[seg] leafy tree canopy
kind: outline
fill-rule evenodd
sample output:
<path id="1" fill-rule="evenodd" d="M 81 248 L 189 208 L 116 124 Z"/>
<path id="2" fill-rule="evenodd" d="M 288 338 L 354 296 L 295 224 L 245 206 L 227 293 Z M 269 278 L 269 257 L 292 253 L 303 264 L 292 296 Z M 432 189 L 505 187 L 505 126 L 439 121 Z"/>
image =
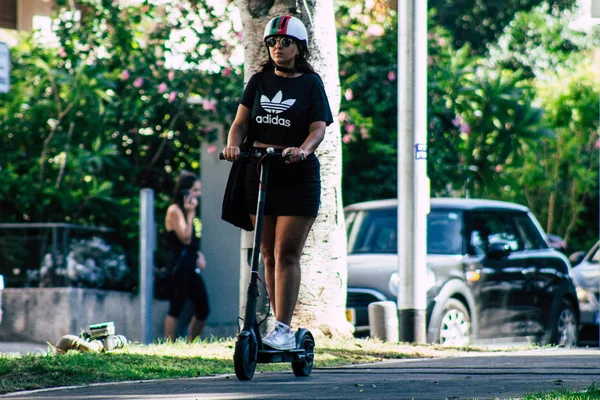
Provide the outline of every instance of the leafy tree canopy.
<path id="1" fill-rule="evenodd" d="M 450 32 L 455 47 L 459 48 L 468 43 L 474 53 L 479 54 L 485 53 L 489 44 L 495 43 L 506 27 L 511 23 L 518 12 L 528 12 L 541 4 L 548 4 L 547 12 L 556 15 L 573 9 L 577 3 L 577 0 L 429 0 L 428 5 L 434 11 L 432 20 L 433 26 L 440 26 L 445 28 Z"/>
<path id="2" fill-rule="evenodd" d="M 186 1 L 157 6 L 147 2 L 134 6 L 122 6 L 121 2 L 85 0 L 78 2 L 78 10 L 60 9 L 55 21 L 54 32 L 56 36 L 52 42 L 42 42 L 35 32 L 11 50 L 13 86 L 8 94 L 0 94 L 0 172 L 0 206 L 2 222 L 67 222 L 85 225 L 102 225 L 116 229 L 118 242 L 133 255 L 137 253 L 139 189 L 152 188 L 157 194 L 157 219 L 161 225 L 174 180 L 182 169 L 199 171 L 199 145 L 202 140 L 216 134 L 218 127 L 231 119 L 241 84 L 240 68 L 229 61 L 239 37 L 218 35 L 217 30 L 231 31 L 227 15 L 219 12 L 202 0 Z M 127 261 L 133 266 L 138 266 L 135 257 Z"/>

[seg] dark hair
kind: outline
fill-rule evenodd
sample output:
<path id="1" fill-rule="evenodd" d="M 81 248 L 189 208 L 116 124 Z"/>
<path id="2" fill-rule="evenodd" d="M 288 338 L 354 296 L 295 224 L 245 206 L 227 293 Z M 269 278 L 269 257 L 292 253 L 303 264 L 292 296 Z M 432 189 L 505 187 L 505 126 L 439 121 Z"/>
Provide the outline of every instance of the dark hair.
<path id="1" fill-rule="evenodd" d="M 310 58 L 310 53 L 307 46 L 305 41 L 300 42 L 294 38 L 292 38 L 298 47 L 299 53 L 295 60 L 295 68 L 297 72 L 308 73 L 315 73 L 314 69 L 307 60 Z M 271 58 L 268 46 L 264 45 L 267 49 L 268 59 L 263 62 L 259 67 L 259 71 L 263 72 L 267 72 L 274 71 L 275 66 L 274 62 Z"/>
<path id="2" fill-rule="evenodd" d="M 184 196 L 184 192 L 190 190 L 198 179 L 197 175 L 187 170 L 183 170 L 180 175 L 175 185 L 171 200 L 171 204 L 177 204 L 183 211 Z"/>

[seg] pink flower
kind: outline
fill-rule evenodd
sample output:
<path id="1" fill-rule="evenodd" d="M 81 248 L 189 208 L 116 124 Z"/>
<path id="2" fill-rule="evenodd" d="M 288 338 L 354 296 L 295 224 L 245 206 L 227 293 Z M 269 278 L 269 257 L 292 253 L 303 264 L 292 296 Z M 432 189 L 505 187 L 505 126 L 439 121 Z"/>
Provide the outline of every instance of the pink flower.
<path id="1" fill-rule="evenodd" d="M 369 138 L 368 130 L 366 128 L 362 127 L 360 129 L 362 139 L 365 140 Z"/>
<path id="2" fill-rule="evenodd" d="M 159 94 L 161 94 L 167 91 L 168 87 L 166 83 L 165 84 L 164 82 L 159 85 L 157 90 Z"/>
<path id="3" fill-rule="evenodd" d="M 67 54 L 63 46 L 59 49 L 59 53 L 60 57 L 64 58 L 67 57 Z"/>
<path id="4" fill-rule="evenodd" d="M 338 116 L 339 121 L 341 122 L 345 121 L 347 117 L 347 113 L 343 111 L 339 113 Z"/>
<path id="5" fill-rule="evenodd" d="M 133 83 L 133 86 L 137 88 L 141 88 L 144 82 L 144 79 L 140 77 L 139 77 L 135 79 Z"/>
<path id="6" fill-rule="evenodd" d="M 394 81 L 396 80 L 396 76 L 395 71 L 389 71 L 388 76 L 387 74 L 387 79 L 390 81 Z"/>
<path id="7" fill-rule="evenodd" d="M 203 102 L 203 109 L 207 111 L 213 110 L 211 111 L 216 112 L 216 101 L 214 100 L 207 100 Z"/>
<path id="8" fill-rule="evenodd" d="M 217 146 L 213 144 L 212 144 L 207 147 L 207 152 L 209 153 L 213 153 L 217 150 Z"/>
<path id="9" fill-rule="evenodd" d="M 366 35 L 369 36 L 379 37 L 383 35 L 384 34 L 384 30 L 382 26 L 380 25 L 371 25 L 367 28 L 366 33 Z"/>
<path id="10" fill-rule="evenodd" d="M 130 76 L 130 74 L 128 70 L 123 70 L 120 76 L 120 79 L 123 81 L 128 80 Z"/>
<path id="11" fill-rule="evenodd" d="M 353 98 L 353 94 L 352 90 L 348 88 L 348 90 L 347 88 L 344 95 L 346 99 L 346 100 L 351 101 Z"/>
<path id="12" fill-rule="evenodd" d="M 175 77 L 175 72 L 172 70 L 171 69 L 168 73 L 168 77 L 169 81 L 173 81 Z"/>
<path id="13" fill-rule="evenodd" d="M 232 69 L 229 67 L 225 67 L 222 71 L 222 75 L 226 77 L 230 76 L 231 74 Z"/>
<path id="14" fill-rule="evenodd" d="M 346 144 L 350 143 L 352 139 L 350 134 L 345 134 L 342 139 L 344 141 L 342 142 Z"/>
<path id="15" fill-rule="evenodd" d="M 504 167 L 500 164 L 498 164 L 497 166 L 496 164 L 495 171 L 498 173 L 502 172 L 503 168 Z"/>
<path id="16" fill-rule="evenodd" d="M 170 103 L 174 102 L 177 96 L 177 92 L 175 91 L 173 91 L 169 94 L 168 101 Z"/>
<path id="17" fill-rule="evenodd" d="M 600 149 L 600 139 L 598 139 L 595 143 L 594 148 L 596 149 Z"/>
<path id="18" fill-rule="evenodd" d="M 469 124 L 465 122 L 463 122 L 462 124 L 461 122 L 460 129 L 461 133 L 471 134 L 471 129 Z"/>
<path id="19" fill-rule="evenodd" d="M 340 70 L 339 74 L 341 75 L 339 76 L 344 76 L 346 75 L 346 71 L 344 70 Z"/>
<path id="20" fill-rule="evenodd" d="M 347 133 L 348 132 L 350 134 L 354 133 L 356 126 L 352 124 L 346 124 L 344 127 Z"/>

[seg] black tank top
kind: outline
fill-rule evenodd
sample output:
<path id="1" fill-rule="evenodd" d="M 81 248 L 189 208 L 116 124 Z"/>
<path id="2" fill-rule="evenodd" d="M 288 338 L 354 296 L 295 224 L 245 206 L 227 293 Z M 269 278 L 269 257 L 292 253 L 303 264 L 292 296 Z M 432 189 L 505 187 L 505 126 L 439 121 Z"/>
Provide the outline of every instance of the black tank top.
<path id="1" fill-rule="evenodd" d="M 186 254 L 179 268 L 181 270 L 194 270 L 196 266 L 197 252 L 199 249 L 199 240 L 196 236 L 195 228 L 192 225 L 192 239 L 189 247 L 179 240 L 175 231 L 174 230 L 168 231 L 166 235 L 169 258 L 169 266 L 171 270 L 181 257 L 183 250 L 188 247 Z"/>

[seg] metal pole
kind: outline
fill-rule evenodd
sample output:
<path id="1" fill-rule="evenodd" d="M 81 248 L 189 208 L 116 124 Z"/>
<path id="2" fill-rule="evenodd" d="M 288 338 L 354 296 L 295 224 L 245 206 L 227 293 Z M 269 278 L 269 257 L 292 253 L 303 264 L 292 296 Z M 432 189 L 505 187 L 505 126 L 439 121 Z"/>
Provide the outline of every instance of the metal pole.
<path id="1" fill-rule="evenodd" d="M 398 4 L 398 175 L 398 274 L 399 278 L 398 299 L 399 337 L 400 341 L 422 343 L 426 341 L 426 291 L 424 287 L 426 270 L 426 240 L 427 214 L 429 210 L 429 184 L 426 171 L 427 137 L 427 0 L 400 0 Z"/>
<path id="2" fill-rule="evenodd" d="M 152 343 L 152 325 L 153 283 L 155 232 L 154 209 L 154 193 L 152 189 L 141 189 L 140 194 L 140 230 L 139 234 L 140 240 L 140 264 L 139 289 L 141 318 L 140 322 L 140 338 L 143 343 L 148 344 Z"/>

